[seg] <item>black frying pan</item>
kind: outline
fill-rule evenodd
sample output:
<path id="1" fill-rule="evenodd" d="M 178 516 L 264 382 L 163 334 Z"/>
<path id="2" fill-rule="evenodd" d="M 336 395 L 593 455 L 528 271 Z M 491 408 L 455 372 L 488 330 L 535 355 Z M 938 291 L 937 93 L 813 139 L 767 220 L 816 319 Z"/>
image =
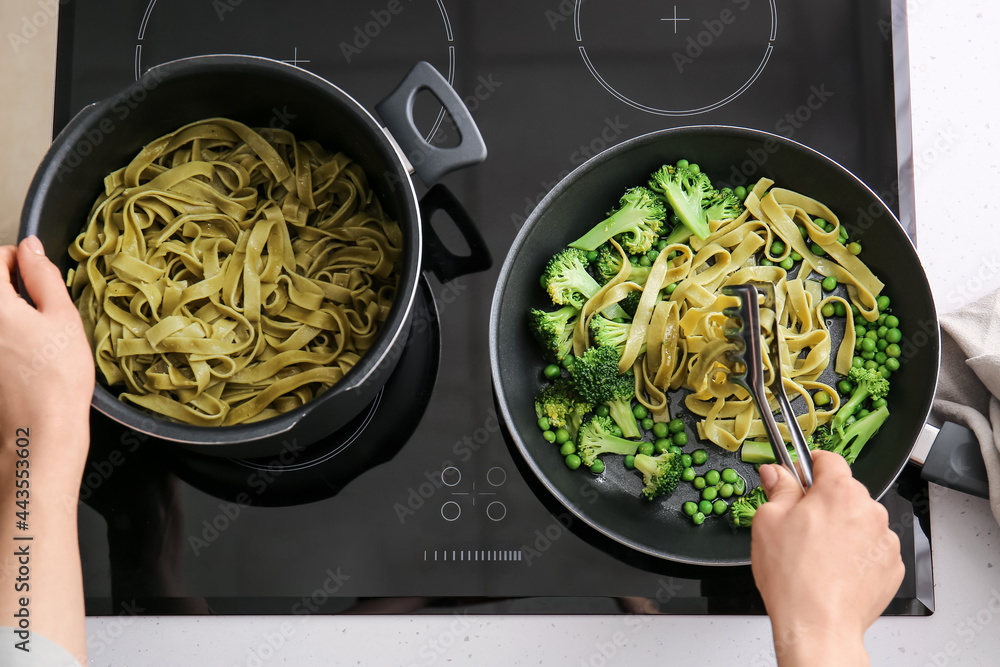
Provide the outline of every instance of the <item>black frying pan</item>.
<path id="1" fill-rule="evenodd" d="M 641 477 L 623 467 L 620 457 L 611 458 L 603 476 L 566 468 L 556 446 L 541 439 L 531 399 L 542 385 L 543 359 L 526 323 L 530 307 L 552 308 L 538 281 L 549 257 L 593 226 L 628 187 L 645 183 L 652 170 L 685 157 L 720 182 L 742 172 L 753 182 L 766 176 L 779 185 L 825 202 L 864 248 L 861 257 L 884 282 L 904 331 L 902 368 L 893 376 L 889 405 L 891 416 L 854 465 L 853 473 L 878 499 L 898 476 L 930 411 L 937 380 L 940 349 L 938 323 L 931 292 L 912 243 L 891 211 L 866 185 L 836 162 L 798 143 L 760 131 L 732 127 L 708 126 L 671 129 L 637 137 L 600 154 L 571 173 L 544 198 L 523 226 L 509 252 L 499 277 L 492 306 L 490 348 L 494 388 L 498 403 L 516 449 L 547 490 L 583 522 L 627 547 L 657 557 L 699 565 L 736 565 L 750 562 L 750 531 L 731 529 L 727 519 L 713 518 L 697 527 L 678 510 L 682 501 L 696 498 L 685 482 L 670 499 L 650 502 L 638 498 Z M 754 486 L 759 480 L 752 467 L 741 463 L 738 456 L 705 442 L 710 458 L 703 470 L 735 467 Z M 687 421 L 689 437 L 693 435 L 694 416 L 673 411 Z M 694 437 L 684 451 L 693 450 Z"/>

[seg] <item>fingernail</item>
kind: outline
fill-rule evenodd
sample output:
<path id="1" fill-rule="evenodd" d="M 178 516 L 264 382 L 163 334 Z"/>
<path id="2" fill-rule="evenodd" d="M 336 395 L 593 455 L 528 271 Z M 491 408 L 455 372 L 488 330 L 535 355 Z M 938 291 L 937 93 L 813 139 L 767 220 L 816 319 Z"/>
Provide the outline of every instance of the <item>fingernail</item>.
<path id="1" fill-rule="evenodd" d="M 765 492 L 769 492 L 772 487 L 777 483 L 779 474 L 775 465 L 772 464 L 762 465 L 759 471 L 760 480 Z"/>
<path id="2" fill-rule="evenodd" d="M 25 240 L 27 247 L 33 252 L 40 255 L 44 255 L 44 249 L 42 244 L 40 240 L 34 235 L 29 235 Z"/>

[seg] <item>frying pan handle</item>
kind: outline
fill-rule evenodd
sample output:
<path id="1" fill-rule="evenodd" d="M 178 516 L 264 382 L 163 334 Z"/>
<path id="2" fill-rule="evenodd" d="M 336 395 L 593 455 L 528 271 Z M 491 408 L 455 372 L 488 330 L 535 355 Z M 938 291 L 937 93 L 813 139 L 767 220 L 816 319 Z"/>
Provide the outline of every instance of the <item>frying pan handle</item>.
<path id="1" fill-rule="evenodd" d="M 492 256 L 486 243 L 475 224 L 465 209 L 450 190 L 442 184 L 437 184 L 430 189 L 420 201 L 420 206 L 426 257 L 428 266 L 440 282 L 445 283 L 459 276 L 487 270 L 492 266 Z M 468 245 L 470 253 L 464 256 L 457 255 L 448 249 L 434 230 L 430 220 L 436 211 L 441 211 L 447 214 Z"/>
<path id="2" fill-rule="evenodd" d="M 989 481 L 979 442 L 974 432 L 966 427 L 950 422 L 945 422 L 939 431 L 932 426 L 923 426 L 926 434 L 922 432 L 910 461 L 923 465 L 921 477 L 942 486 L 983 498 L 989 498 Z M 934 439 L 922 462 L 918 451 L 921 447 L 921 439 Z"/>
<path id="3" fill-rule="evenodd" d="M 394 91 L 376 105 L 376 109 L 405 155 L 425 184 L 432 184 L 449 172 L 484 161 L 487 154 L 485 142 L 467 107 L 445 78 L 430 64 L 422 61 L 415 66 Z M 413 112 L 416 95 L 422 90 L 429 90 L 449 113 L 460 135 L 460 141 L 457 146 L 449 148 L 436 147 L 426 141 L 414 123 Z"/>

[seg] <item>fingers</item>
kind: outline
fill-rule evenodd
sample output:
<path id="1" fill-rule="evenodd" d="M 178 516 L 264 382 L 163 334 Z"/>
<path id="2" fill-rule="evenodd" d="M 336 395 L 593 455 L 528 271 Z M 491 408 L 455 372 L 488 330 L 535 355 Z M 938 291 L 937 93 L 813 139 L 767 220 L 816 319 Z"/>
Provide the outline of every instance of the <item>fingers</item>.
<path id="1" fill-rule="evenodd" d="M 45 256 L 41 242 L 35 236 L 30 236 L 22 241 L 17 251 L 17 262 L 22 282 L 35 305 L 40 311 L 53 310 L 73 305 L 60 270 Z"/>
<path id="2" fill-rule="evenodd" d="M 13 284 L 13 277 L 16 265 L 16 248 L 13 246 L 0 246 L 0 296 L 5 295 L 12 295 L 15 291 Z"/>
<path id="3" fill-rule="evenodd" d="M 814 483 L 842 477 L 852 477 L 852 473 L 849 465 L 843 456 L 830 451 L 820 450 L 816 450 L 812 452 L 813 462 L 813 471 Z"/>
<path id="4" fill-rule="evenodd" d="M 767 495 L 769 503 L 793 504 L 803 498 L 801 487 L 795 477 L 783 466 L 776 464 L 770 464 L 761 467 L 760 474 L 761 482 Z"/>

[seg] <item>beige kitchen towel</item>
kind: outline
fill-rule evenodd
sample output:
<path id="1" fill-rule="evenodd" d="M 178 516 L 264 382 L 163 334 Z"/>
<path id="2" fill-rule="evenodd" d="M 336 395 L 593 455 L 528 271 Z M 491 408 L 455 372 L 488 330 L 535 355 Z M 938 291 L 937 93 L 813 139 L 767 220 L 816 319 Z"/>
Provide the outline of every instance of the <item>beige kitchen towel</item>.
<path id="1" fill-rule="evenodd" d="M 988 474 L 991 509 L 996 520 L 1000 524 L 1000 399 L 1000 289 L 962 308 L 941 317 L 942 341 L 942 356 L 939 383 L 934 405 L 934 415 L 939 419 L 963 424 L 974 431 L 979 441 Z"/>

